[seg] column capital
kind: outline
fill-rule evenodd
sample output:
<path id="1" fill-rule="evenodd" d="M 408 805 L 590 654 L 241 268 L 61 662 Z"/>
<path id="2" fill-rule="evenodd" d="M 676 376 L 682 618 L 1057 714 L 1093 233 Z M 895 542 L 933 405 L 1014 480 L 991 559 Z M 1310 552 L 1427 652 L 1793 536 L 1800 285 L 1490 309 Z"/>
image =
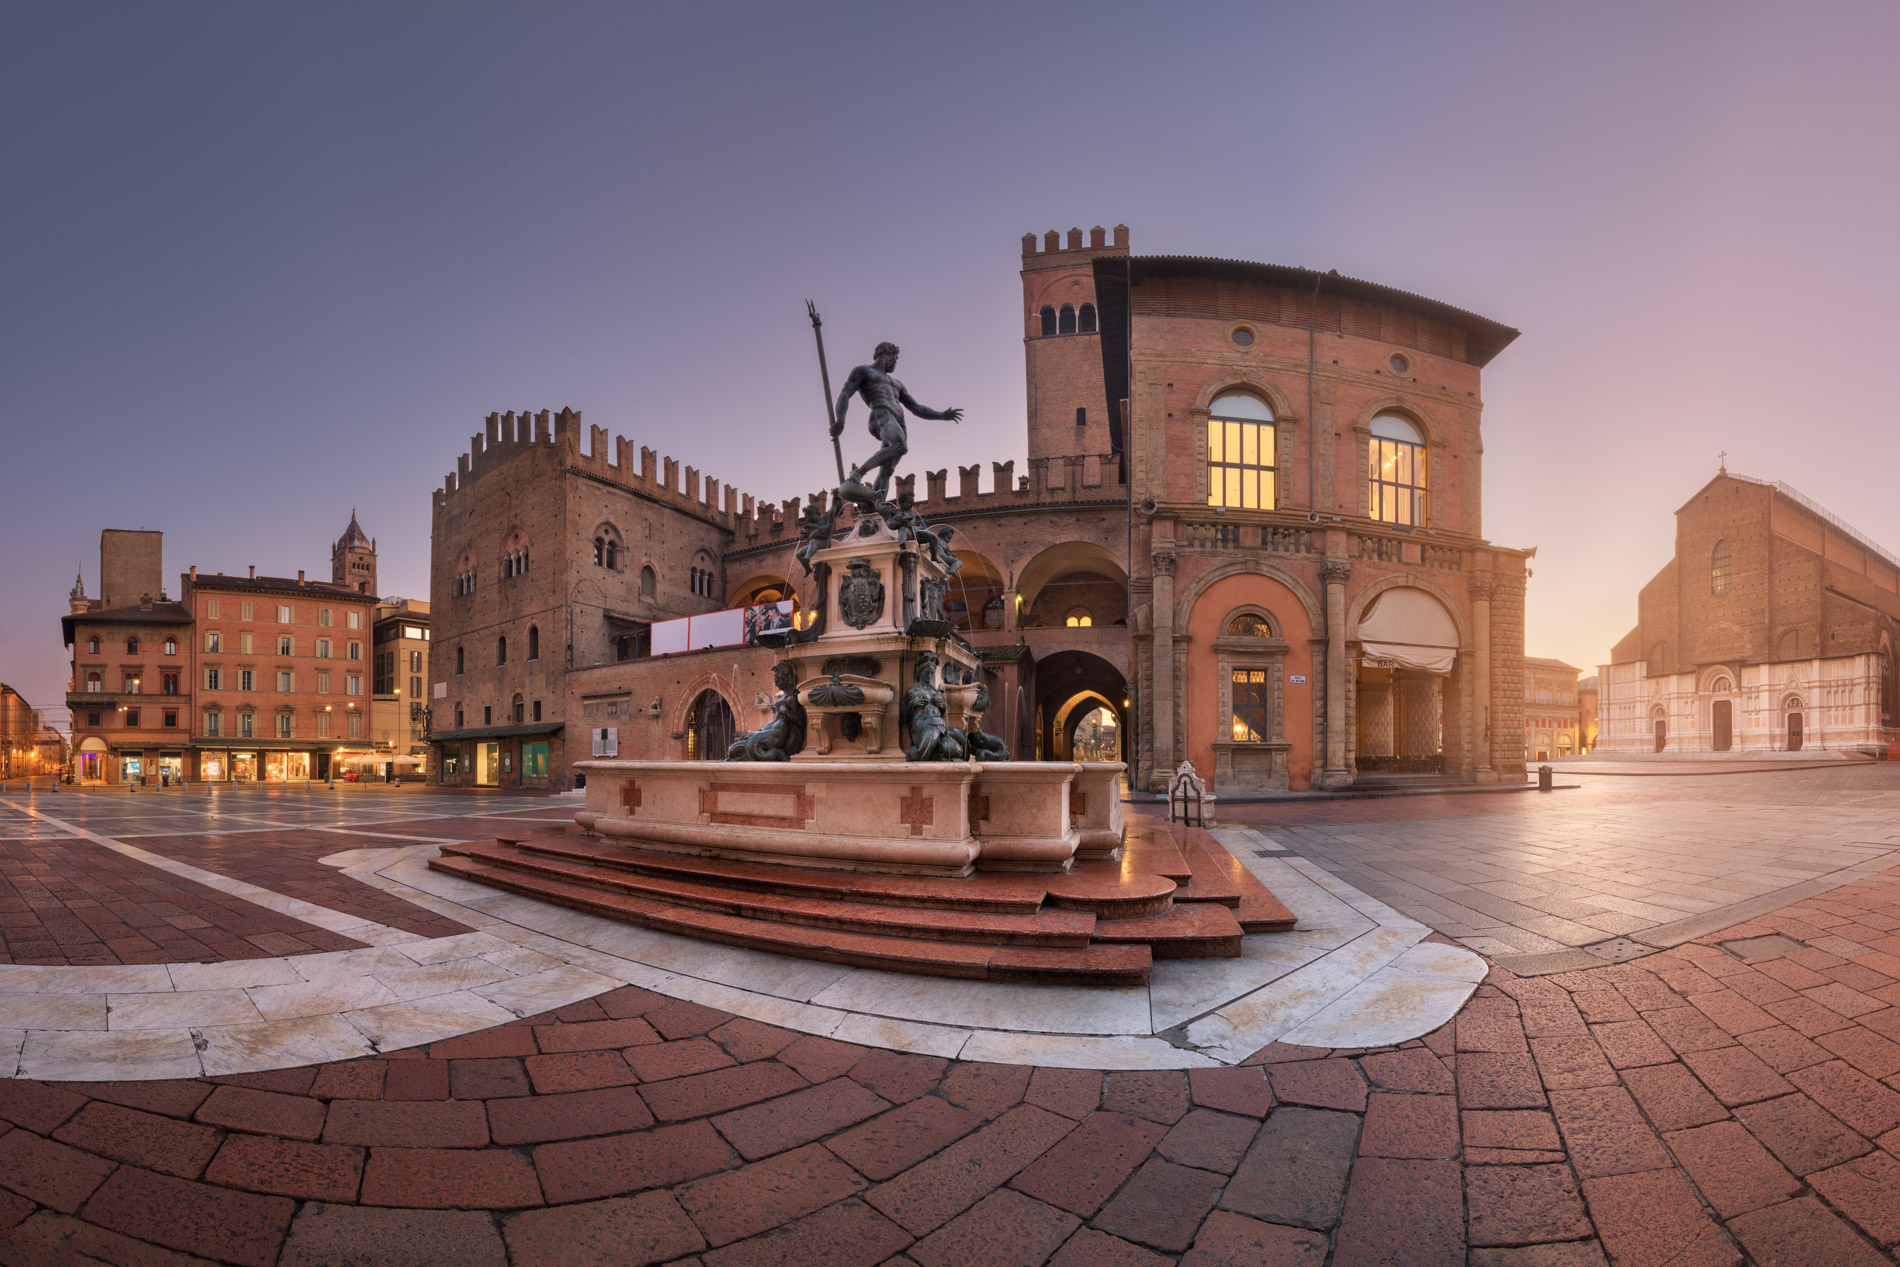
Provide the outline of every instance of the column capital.
<path id="1" fill-rule="evenodd" d="M 1488 572 L 1480 572 L 1473 575 L 1470 582 L 1470 592 L 1475 601 L 1490 601 L 1495 595 L 1498 584 L 1495 574 Z"/>
<path id="2" fill-rule="evenodd" d="M 1320 567 L 1320 578 L 1326 586 L 1343 585 L 1351 574 L 1351 564 L 1344 560 L 1325 560 Z"/>
<path id="3" fill-rule="evenodd" d="M 1177 564 L 1177 555 L 1171 550 L 1157 550 L 1151 557 L 1151 567 L 1154 575 L 1161 576 L 1173 577 L 1175 573 Z"/>

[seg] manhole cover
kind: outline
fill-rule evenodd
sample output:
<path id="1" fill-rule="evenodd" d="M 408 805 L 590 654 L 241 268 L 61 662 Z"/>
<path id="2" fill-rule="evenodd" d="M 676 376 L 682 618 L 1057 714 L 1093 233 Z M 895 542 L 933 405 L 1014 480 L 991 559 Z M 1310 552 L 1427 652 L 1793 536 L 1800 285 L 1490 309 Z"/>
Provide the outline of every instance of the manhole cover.
<path id="1" fill-rule="evenodd" d="M 1619 937 L 1582 947 L 1587 953 L 1612 963 L 1619 963 L 1656 953 L 1656 948 L 1622 937 Z"/>
<path id="2" fill-rule="evenodd" d="M 1803 948 L 1803 944 L 1789 937 L 1778 933 L 1758 937 L 1742 939 L 1719 943 L 1720 948 L 1745 961 L 1784 954 Z"/>

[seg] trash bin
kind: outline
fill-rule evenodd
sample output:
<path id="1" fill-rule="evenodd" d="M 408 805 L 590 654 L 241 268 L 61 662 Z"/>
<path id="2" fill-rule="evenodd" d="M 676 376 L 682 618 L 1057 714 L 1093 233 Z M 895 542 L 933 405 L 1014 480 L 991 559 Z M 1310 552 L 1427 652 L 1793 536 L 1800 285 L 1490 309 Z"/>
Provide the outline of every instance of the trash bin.
<path id="1" fill-rule="evenodd" d="M 1547 792 L 1553 790 L 1553 773 L 1551 765 L 1539 765 L 1538 770 L 1538 791 Z"/>

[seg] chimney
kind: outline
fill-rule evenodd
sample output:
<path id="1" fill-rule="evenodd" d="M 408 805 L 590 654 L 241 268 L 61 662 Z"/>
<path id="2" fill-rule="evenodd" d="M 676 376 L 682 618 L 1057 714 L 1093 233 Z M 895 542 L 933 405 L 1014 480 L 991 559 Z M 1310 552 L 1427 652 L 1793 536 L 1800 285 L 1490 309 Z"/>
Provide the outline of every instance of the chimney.
<path id="1" fill-rule="evenodd" d="M 195 584 L 197 577 L 197 569 L 195 565 L 192 565 L 190 569 L 190 577 Z"/>
<path id="2" fill-rule="evenodd" d="M 305 570 L 299 568 L 297 575 L 298 584 L 301 586 L 305 584 Z"/>
<path id="3" fill-rule="evenodd" d="M 141 595 L 139 602 L 139 607 L 141 611 L 151 611 L 153 607 L 153 600 L 151 594 L 148 592 Z"/>
<path id="4" fill-rule="evenodd" d="M 251 564 L 249 567 L 249 577 L 254 580 L 256 576 L 255 564 Z"/>

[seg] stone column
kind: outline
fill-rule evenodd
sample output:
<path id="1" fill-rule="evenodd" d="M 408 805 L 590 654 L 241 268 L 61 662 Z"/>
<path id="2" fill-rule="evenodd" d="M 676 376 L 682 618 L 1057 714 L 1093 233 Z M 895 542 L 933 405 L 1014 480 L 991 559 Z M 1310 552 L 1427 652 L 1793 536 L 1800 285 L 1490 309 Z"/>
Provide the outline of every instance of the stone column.
<path id="1" fill-rule="evenodd" d="M 1151 560 L 1153 633 L 1151 643 L 1151 681 L 1149 712 L 1152 727 L 1153 787 L 1165 789 L 1175 769 L 1176 757 L 1173 747 L 1175 711 L 1174 654 L 1174 577 L 1177 559 L 1172 549 L 1157 549 Z"/>
<path id="2" fill-rule="evenodd" d="M 1326 672 L 1326 748 L 1322 787 L 1346 786 L 1351 777 L 1346 762 L 1346 608 L 1344 588 L 1351 571 L 1350 563 L 1341 559 L 1329 559 L 1321 564 L 1320 575 L 1324 587 L 1327 634 Z"/>
<path id="3" fill-rule="evenodd" d="M 1491 669 L 1491 602 L 1496 590 L 1496 579 L 1492 573 L 1476 573 L 1471 580 L 1473 638 L 1474 642 L 1471 658 L 1471 716 L 1468 724 L 1475 756 L 1474 781 L 1482 783 L 1495 782 L 1499 779 L 1493 764 Z"/>
<path id="4" fill-rule="evenodd" d="M 1003 629 L 1012 631 L 1020 628 L 1022 624 L 1018 607 L 1020 591 L 1012 584 L 1003 591 Z"/>

